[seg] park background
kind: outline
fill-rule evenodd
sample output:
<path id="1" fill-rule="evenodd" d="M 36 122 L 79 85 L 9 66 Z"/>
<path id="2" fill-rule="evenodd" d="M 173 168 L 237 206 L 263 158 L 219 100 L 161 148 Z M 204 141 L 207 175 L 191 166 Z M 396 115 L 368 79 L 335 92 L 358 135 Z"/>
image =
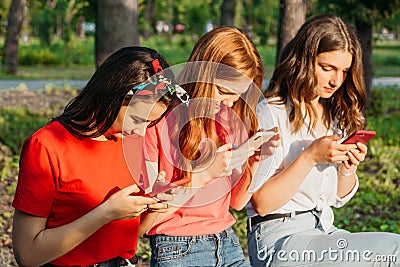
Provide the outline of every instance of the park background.
<path id="1" fill-rule="evenodd" d="M 120 46 L 138 44 L 154 48 L 164 55 L 171 65 L 185 62 L 198 38 L 208 30 L 218 25 L 233 25 L 243 29 L 254 41 L 261 55 L 265 68 L 265 78 L 270 79 L 281 44 L 292 37 L 304 19 L 319 13 L 332 12 L 350 21 L 359 32 L 365 50 L 371 54 L 363 58 L 369 96 L 368 108 L 364 111 L 367 119 L 367 129 L 377 131 L 377 136 L 368 143 L 369 150 L 367 159 L 359 166 L 360 189 L 352 200 L 344 207 L 335 211 L 335 225 L 353 231 L 386 231 L 400 233 L 400 102 L 399 85 L 372 85 L 372 78 L 400 78 L 400 0 L 363 1 L 341 0 L 199 0 L 195 1 L 187 0 L 87 0 L 2 0 L 0 4 L 0 43 L 2 67 L 0 73 L 0 155 L 0 266 L 16 266 L 12 253 L 11 231 L 13 210 L 11 204 L 17 181 L 19 154 L 24 139 L 47 122 L 52 117 L 60 113 L 67 102 L 80 91 L 71 81 L 87 81 L 105 56 Z M 238 220 L 234 228 L 241 240 L 243 248 L 246 252 L 246 216 L 244 211 L 232 211 Z M 141 239 L 138 254 L 144 263 L 149 258 L 150 252 L 147 240 Z M 46 80 L 46 86 L 35 88 L 27 88 L 28 80 Z M 18 80 L 17 86 L 1 89 L 1 81 Z M 105 26 L 112 29 L 111 33 L 98 32 Z M 64 81 L 61 87 L 54 82 Z M 20 28 L 14 28 L 16 21 Z M 130 16 L 128 21 L 124 15 Z"/>

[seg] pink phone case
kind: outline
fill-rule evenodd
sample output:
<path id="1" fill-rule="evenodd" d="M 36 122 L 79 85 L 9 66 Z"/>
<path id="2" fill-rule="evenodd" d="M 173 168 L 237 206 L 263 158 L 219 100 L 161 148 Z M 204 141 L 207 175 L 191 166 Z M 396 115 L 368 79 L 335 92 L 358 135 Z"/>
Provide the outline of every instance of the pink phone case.
<path id="1" fill-rule="evenodd" d="M 375 131 L 365 130 L 358 130 L 347 138 L 347 139 L 342 142 L 342 144 L 354 144 L 358 142 L 360 142 L 364 144 L 368 142 L 370 139 L 376 135 L 376 133 Z"/>

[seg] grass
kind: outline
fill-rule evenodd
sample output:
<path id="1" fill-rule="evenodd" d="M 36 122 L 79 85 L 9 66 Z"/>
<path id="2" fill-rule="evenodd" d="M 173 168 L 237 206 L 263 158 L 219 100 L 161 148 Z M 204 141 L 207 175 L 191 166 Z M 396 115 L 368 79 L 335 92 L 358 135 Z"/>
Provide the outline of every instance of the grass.
<path id="1" fill-rule="evenodd" d="M 374 77 L 400 77 L 400 40 L 395 41 L 376 41 L 373 47 L 373 53 L 374 73 Z"/>
<path id="2" fill-rule="evenodd" d="M 85 40 L 74 39 L 67 48 L 60 40 L 55 40 L 50 47 L 46 48 L 41 47 L 37 39 L 33 39 L 27 44 L 20 44 L 18 74 L 15 76 L 7 76 L 2 68 L 0 71 L 0 79 L 73 79 L 88 80 L 95 70 L 94 62 L 94 39 L 91 37 Z M 163 55 L 171 65 L 174 65 L 185 62 L 189 56 L 196 40 L 188 35 L 181 35 L 177 34 L 172 36 L 164 35 L 156 35 L 146 40 L 142 38 L 140 45 L 150 47 L 155 49 Z M 400 40 L 395 41 L 376 41 L 373 47 L 374 77 L 400 77 Z M 276 49 L 275 42 L 271 41 L 268 45 L 263 46 L 257 45 L 259 51 L 265 68 L 265 74 L 267 78 L 271 77 L 274 66 Z"/>
<path id="3" fill-rule="evenodd" d="M 43 66 L 18 66 L 18 76 L 10 76 L 5 74 L 3 69 L 0 69 L 0 79 L 5 80 L 16 80 L 14 79 L 23 80 L 55 80 L 59 79 L 78 80 L 88 80 L 95 71 L 95 66 L 82 66 L 76 65 L 67 67 L 60 65 L 47 65 Z"/>

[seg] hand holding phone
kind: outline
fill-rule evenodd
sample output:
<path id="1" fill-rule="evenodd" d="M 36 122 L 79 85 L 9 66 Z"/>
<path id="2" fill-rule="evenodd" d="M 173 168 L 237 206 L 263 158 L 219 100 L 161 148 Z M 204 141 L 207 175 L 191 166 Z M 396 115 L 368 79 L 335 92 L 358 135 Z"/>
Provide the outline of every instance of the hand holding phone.
<path id="1" fill-rule="evenodd" d="M 170 190 L 179 186 L 185 185 L 191 181 L 191 178 L 184 178 L 177 181 L 168 183 L 160 187 L 155 189 L 147 194 L 148 196 L 155 197 L 159 194 L 162 193 L 164 193 Z"/>
<path id="2" fill-rule="evenodd" d="M 274 136 L 277 134 L 275 130 L 271 131 L 260 131 L 256 133 L 247 140 L 241 144 L 241 145 L 234 149 L 247 149 L 251 147 L 255 149 L 257 149 L 264 143 L 268 141 Z"/>
<path id="3" fill-rule="evenodd" d="M 368 142 L 370 139 L 376 135 L 376 133 L 375 131 L 365 130 L 358 130 L 355 132 L 343 141 L 342 144 L 355 144 L 358 142 L 360 142 L 364 144 Z"/>

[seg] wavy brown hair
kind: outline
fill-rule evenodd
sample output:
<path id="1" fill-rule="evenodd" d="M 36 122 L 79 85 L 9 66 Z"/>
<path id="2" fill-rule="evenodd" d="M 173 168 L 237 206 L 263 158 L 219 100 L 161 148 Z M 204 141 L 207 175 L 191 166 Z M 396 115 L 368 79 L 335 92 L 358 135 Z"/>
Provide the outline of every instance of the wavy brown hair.
<path id="1" fill-rule="evenodd" d="M 301 111 L 302 103 L 306 109 L 306 116 L 310 116 L 309 132 L 316 126 L 316 111 L 310 103 L 315 96 L 313 91 L 317 84 L 317 79 L 315 73 L 315 64 L 317 56 L 322 53 L 337 50 L 343 50 L 349 52 L 352 56 L 352 64 L 346 78 L 341 86 L 330 98 L 318 100 L 324 105 L 324 124 L 328 127 L 336 117 L 339 122 L 339 128 L 343 131 L 350 133 L 365 127 L 365 120 L 362 112 L 366 102 L 366 95 L 362 63 L 362 53 L 360 44 L 355 31 L 350 25 L 334 14 L 322 14 L 310 18 L 303 24 L 294 38 L 284 47 L 279 63 L 274 72 L 265 94 L 267 98 L 276 97 L 280 99 L 277 103 L 293 104 L 289 117 L 294 132 L 298 132 L 306 120 Z"/>
<path id="2" fill-rule="evenodd" d="M 211 101 L 214 99 L 215 79 L 221 79 L 230 81 L 247 79 L 251 82 L 249 89 L 233 105 L 232 109 L 239 120 L 239 123 L 245 126 L 248 135 L 252 135 L 257 129 L 258 124 L 255 113 L 255 109 L 261 94 L 260 90 L 263 79 L 263 68 L 260 56 L 251 39 L 238 28 L 230 27 L 219 27 L 207 33 L 198 40 L 178 80 L 179 84 L 186 90 L 192 99 L 188 111 L 185 122 L 178 134 L 179 147 L 183 156 L 180 160 L 181 176 L 190 176 L 190 170 L 199 165 L 199 159 L 204 157 L 205 162 L 213 154 L 208 151 L 200 151 L 199 147 L 204 137 L 212 140 L 217 147 L 221 145 L 216 128 L 214 109 L 215 102 Z M 197 161 L 196 166 L 189 162 Z M 231 124 L 238 123 L 229 121 Z"/>

